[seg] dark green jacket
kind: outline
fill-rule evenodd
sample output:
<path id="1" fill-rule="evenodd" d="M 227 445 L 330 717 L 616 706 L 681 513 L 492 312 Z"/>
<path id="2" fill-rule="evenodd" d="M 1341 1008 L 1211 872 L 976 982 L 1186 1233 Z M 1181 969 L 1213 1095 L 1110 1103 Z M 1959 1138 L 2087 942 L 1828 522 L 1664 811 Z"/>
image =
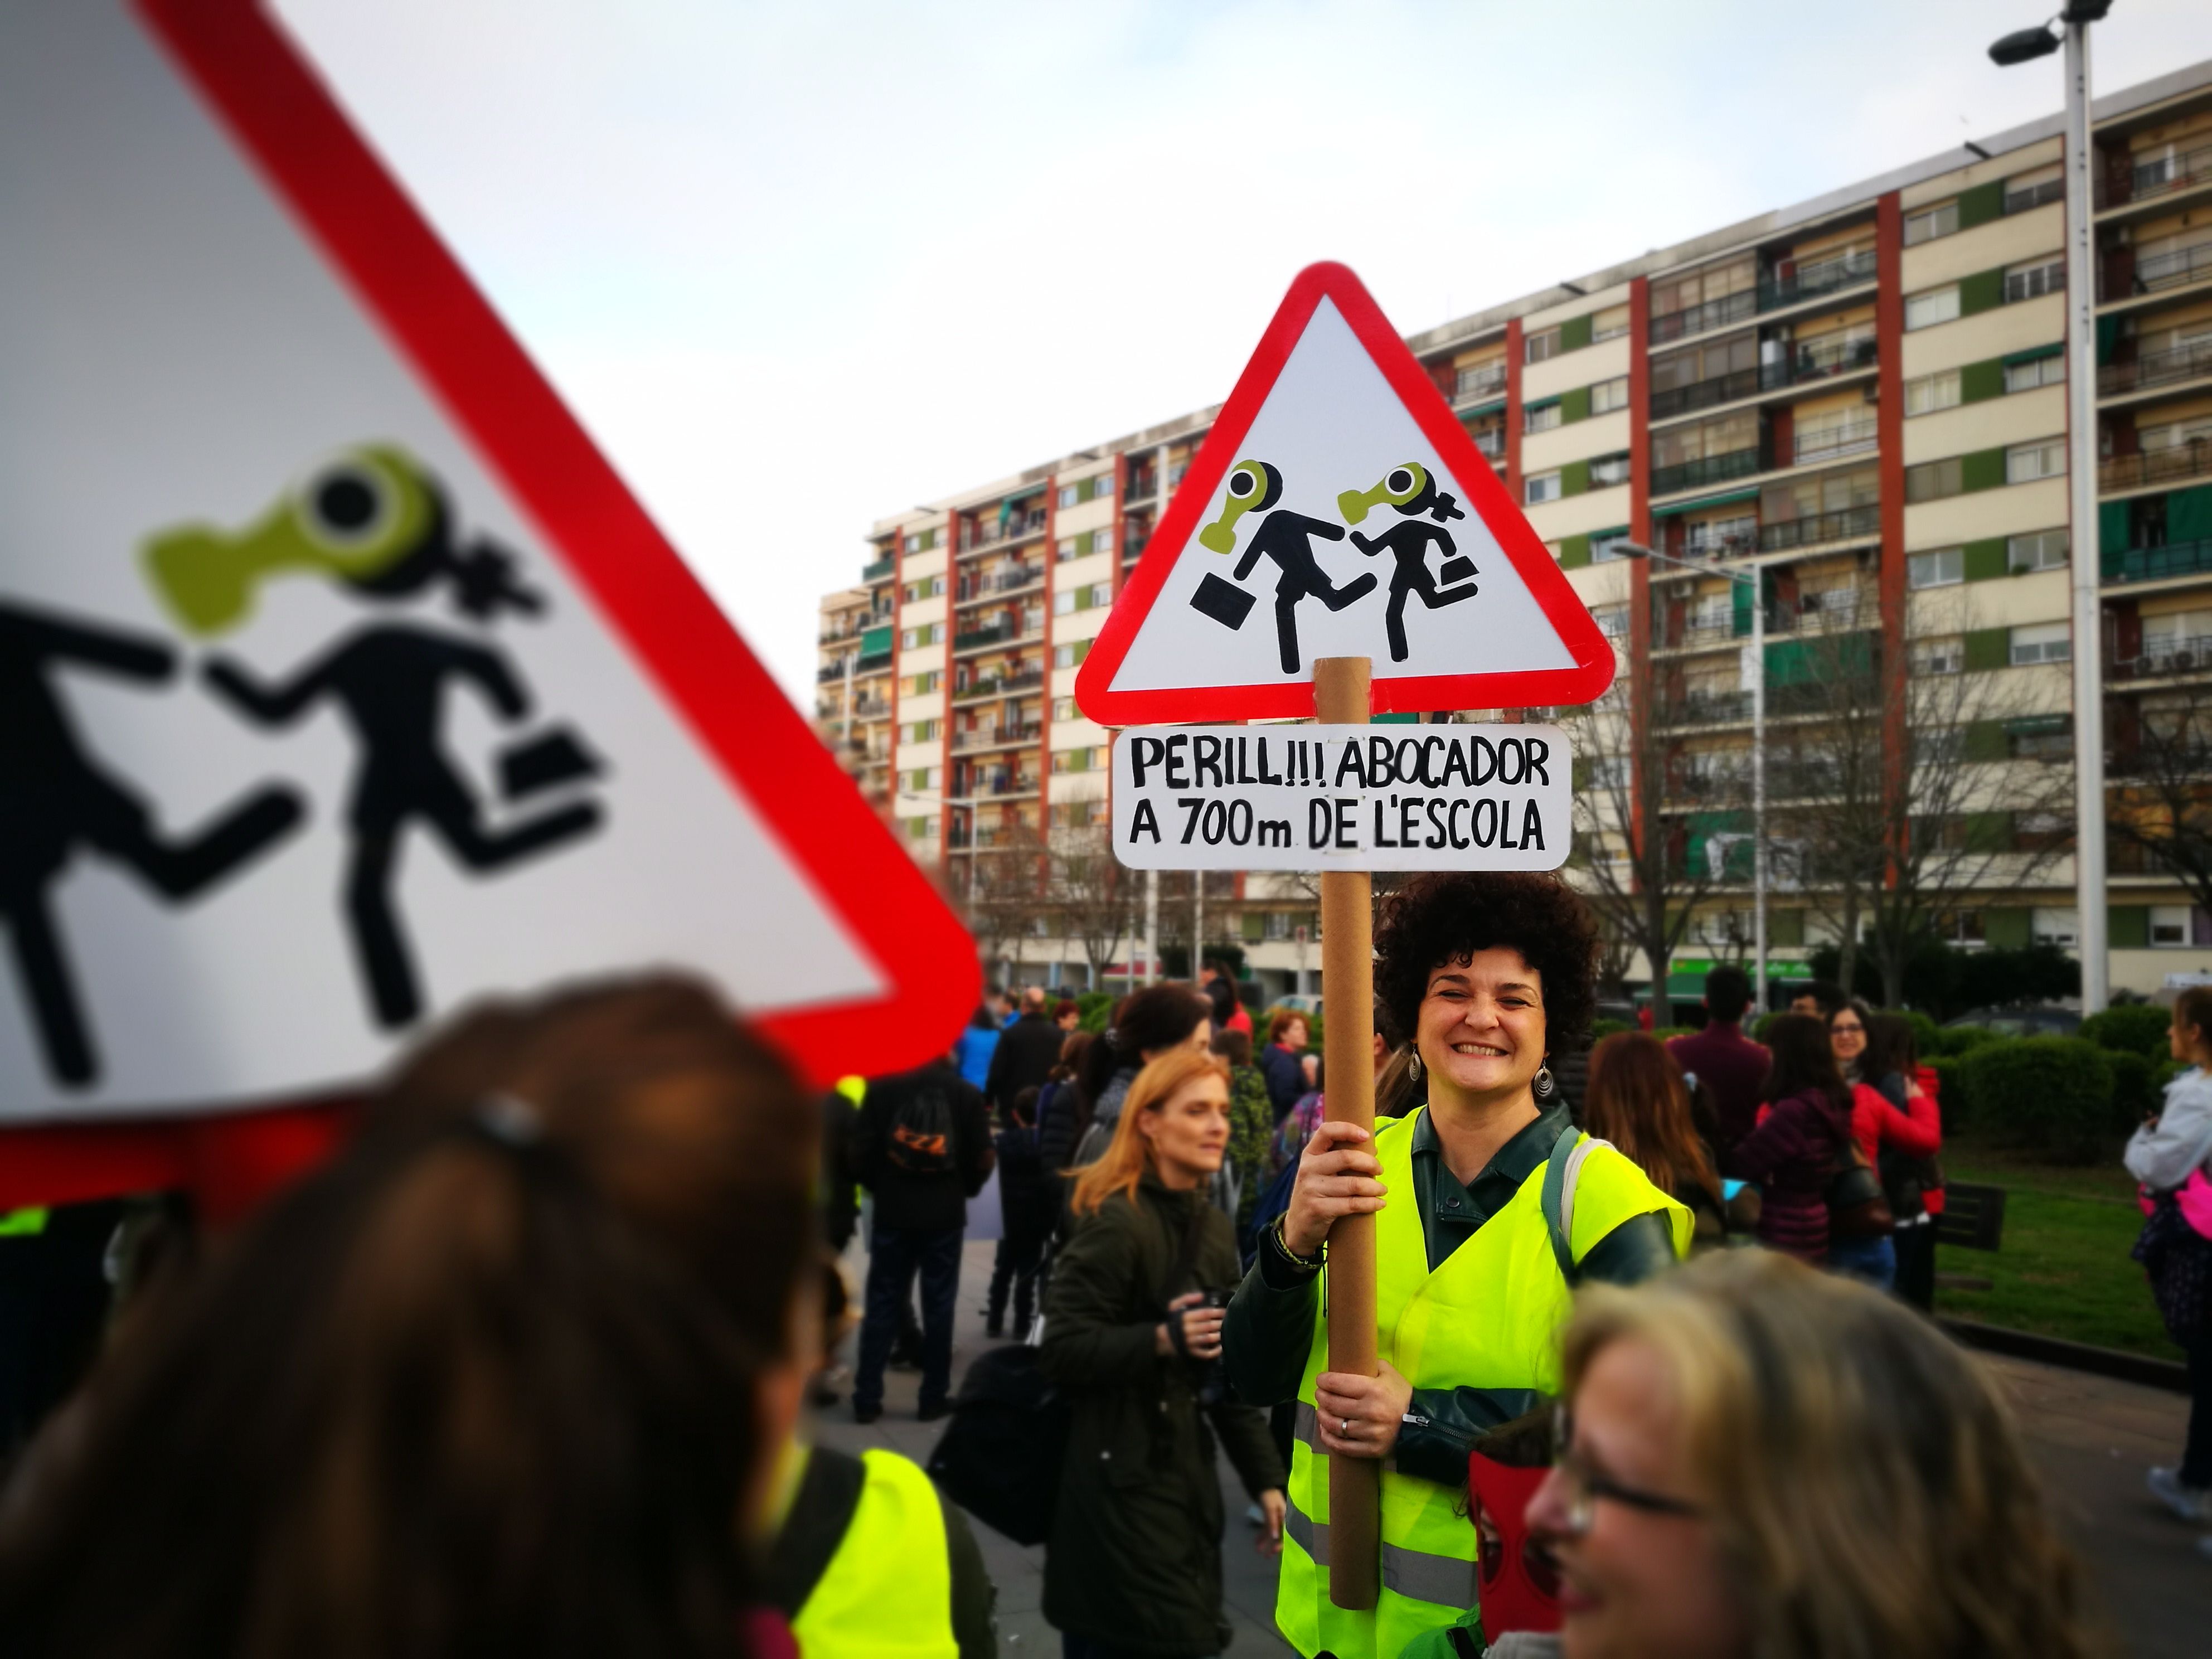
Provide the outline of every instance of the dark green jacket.
<path id="1" fill-rule="evenodd" d="M 1251 1495 L 1284 1485 L 1285 1475 L 1258 1410 L 1227 1401 L 1201 1409 L 1195 1391 L 1200 1369 L 1178 1357 L 1158 1355 L 1155 1335 L 1169 1298 L 1193 1288 L 1231 1290 L 1237 1284 L 1239 1261 L 1229 1221 L 1199 1193 L 1172 1193 L 1148 1173 L 1133 1202 L 1117 1194 L 1074 1225 L 1054 1264 L 1046 1299 L 1042 1363 L 1048 1377 L 1070 1395 L 1074 1415 L 1047 1556 L 1043 1611 L 1054 1626 L 1125 1652 L 1163 1656 L 1218 1655 L 1232 1635 L 1223 1613 L 1220 1552 L 1224 1511 L 1216 1467 L 1216 1433 Z M 1201 1218 L 1194 1270 L 1170 1285 L 1194 1208 Z"/>

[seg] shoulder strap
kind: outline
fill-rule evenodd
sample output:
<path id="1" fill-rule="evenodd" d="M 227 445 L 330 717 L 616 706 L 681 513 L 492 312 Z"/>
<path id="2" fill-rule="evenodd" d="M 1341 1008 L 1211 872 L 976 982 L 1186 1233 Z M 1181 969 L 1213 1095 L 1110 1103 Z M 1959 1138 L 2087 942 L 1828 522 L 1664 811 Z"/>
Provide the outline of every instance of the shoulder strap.
<path id="1" fill-rule="evenodd" d="M 1608 1144 L 1571 1127 L 1560 1134 L 1547 1158 L 1540 1202 L 1558 1265 L 1571 1289 L 1579 1283 L 1580 1271 L 1572 1254 L 1571 1239 L 1576 1189 L 1583 1164 L 1596 1147 Z"/>
<path id="2" fill-rule="evenodd" d="M 823 1446 L 811 1449 L 806 1469 L 765 1564 L 763 1588 L 769 1601 L 788 1619 L 794 1619 L 812 1595 L 852 1525 L 866 1485 L 866 1468 L 861 1459 Z"/>

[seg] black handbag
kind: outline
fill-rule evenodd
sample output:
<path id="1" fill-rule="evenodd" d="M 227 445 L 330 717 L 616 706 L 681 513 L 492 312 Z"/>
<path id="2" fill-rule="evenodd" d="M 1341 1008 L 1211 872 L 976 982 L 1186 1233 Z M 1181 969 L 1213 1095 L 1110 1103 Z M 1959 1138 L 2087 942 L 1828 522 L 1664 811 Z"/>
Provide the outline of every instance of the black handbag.
<path id="1" fill-rule="evenodd" d="M 1826 1192 L 1831 1238 L 1845 1240 L 1883 1237 L 1893 1231 L 1896 1220 L 1875 1170 L 1867 1164 L 1855 1140 L 1848 1138 L 1837 1155 L 1837 1164 Z"/>

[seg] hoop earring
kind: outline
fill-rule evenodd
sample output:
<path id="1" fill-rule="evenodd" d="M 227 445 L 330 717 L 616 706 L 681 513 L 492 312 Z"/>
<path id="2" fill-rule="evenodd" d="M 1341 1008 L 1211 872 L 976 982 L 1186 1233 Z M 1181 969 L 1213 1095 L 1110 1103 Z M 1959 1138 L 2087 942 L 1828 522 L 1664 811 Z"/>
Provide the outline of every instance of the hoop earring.
<path id="1" fill-rule="evenodd" d="M 1418 1083 L 1423 1076 L 1423 1066 L 1418 1050 L 1414 1049 L 1409 1053 L 1407 1072 L 1408 1079 Z"/>
<path id="2" fill-rule="evenodd" d="M 1557 1091 L 1558 1085 L 1547 1064 L 1540 1066 L 1533 1081 L 1533 1091 L 1539 1100 L 1549 1100 Z"/>

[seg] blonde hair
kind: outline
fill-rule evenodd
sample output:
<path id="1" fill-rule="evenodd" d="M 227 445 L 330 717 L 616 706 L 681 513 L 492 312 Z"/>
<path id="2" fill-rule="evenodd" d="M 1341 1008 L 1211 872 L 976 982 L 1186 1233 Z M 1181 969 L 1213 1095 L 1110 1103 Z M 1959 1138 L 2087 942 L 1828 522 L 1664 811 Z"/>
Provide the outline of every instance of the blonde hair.
<path id="1" fill-rule="evenodd" d="M 1138 1120 L 1145 1112 L 1159 1110 L 1184 1085 L 1205 1074 L 1229 1082 L 1229 1066 L 1217 1055 L 1180 1048 L 1148 1062 L 1130 1084 L 1109 1145 L 1096 1161 L 1067 1172 L 1076 1178 L 1069 1203 L 1078 1216 L 1096 1212 L 1109 1196 L 1119 1193 L 1133 1200 L 1144 1172 L 1154 1167 L 1150 1142 L 1138 1127 Z"/>
<path id="2" fill-rule="evenodd" d="M 1694 1498 L 1706 1507 L 1756 1652 L 1766 1659 L 1940 1659 L 1958 1654 L 2070 1659 L 2094 1650 L 2077 1617 L 2075 1560 L 2057 1537 L 2009 1415 L 1988 1375 L 1931 1326 L 1881 1294 L 1771 1252 L 1719 1252 L 1630 1291 L 1600 1285 L 1585 1292 L 1565 1337 L 1565 1385 L 1570 1398 L 1603 1349 L 1622 1340 L 1644 1342 L 1673 1376 Z"/>

